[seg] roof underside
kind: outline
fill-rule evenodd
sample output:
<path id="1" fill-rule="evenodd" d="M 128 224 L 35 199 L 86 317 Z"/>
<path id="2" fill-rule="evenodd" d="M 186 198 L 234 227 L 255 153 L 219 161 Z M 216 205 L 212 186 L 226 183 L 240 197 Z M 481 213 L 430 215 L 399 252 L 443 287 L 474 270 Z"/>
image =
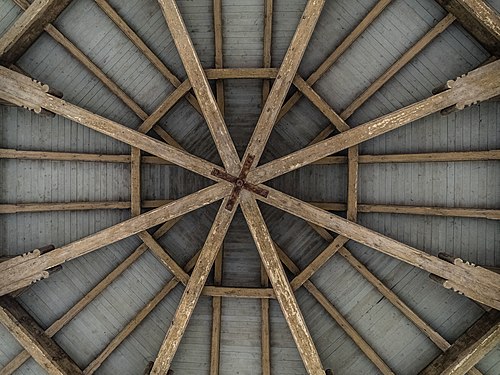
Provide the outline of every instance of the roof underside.
<path id="1" fill-rule="evenodd" d="M 465 162 L 360 164 L 359 203 L 496 209 L 500 208 L 500 171 L 497 161 L 469 161 Z M 310 279 L 397 374 L 416 374 L 440 354 L 440 350 L 340 256 L 335 256 Z M 447 13 L 433 0 L 394 0 L 313 88 L 339 113 Z M 0 159 L 0 204 L 47 202 L 130 201 L 130 164 Z M 150 114 L 174 88 L 91 0 L 75 0 L 53 24 Z M 81 368 L 85 368 L 172 276 L 151 253 L 146 253 L 53 338 Z M 490 56 L 459 24 L 455 22 L 387 83 L 347 121 L 352 127 L 427 97 L 433 88 L 478 66 Z M 442 251 L 483 266 L 500 266 L 500 220 L 360 212 L 358 223 L 434 255 Z M 489 150 L 500 150 L 500 102 L 486 102 L 446 116 L 437 113 L 360 145 L 360 155 Z M 427 273 L 351 241 L 346 245 L 370 270 L 448 341 L 453 342 L 485 312 L 476 303 L 433 282 Z M 64 93 L 64 99 L 136 130 L 141 122 L 134 113 L 53 39 L 44 33 L 16 64 L 35 78 Z M 43 327 L 48 327 L 121 262 L 142 242 L 135 236 L 64 264 L 63 269 L 26 290 L 18 299 Z M 130 147 L 62 117 L 42 117 L 18 107 L 0 107 L 0 148 L 12 149 L 113 154 L 130 154 Z M 0 214 L 1 255 L 18 255 L 49 243 L 58 247 L 130 218 L 130 210 L 95 210 L 89 211 Z M 260 300 L 224 298 L 222 308 L 220 374 L 260 374 Z M 375 374 L 378 370 L 319 304 L 302 288 L 295 293 L 325 368 L 334 368 L 336 374 Z M 178 285 L 98 369 L 97 374 L 140 374 L 156 355 L 184 289 Z M 223 46 L 225 67 L 262 67 L 263 0 L 223 0 Z M 375 0 L 328 0 L 298 71 L 307 78 L 375 5 Z M 152 0 L 111 1 L 111 5 L 182 81 L 187 77 L 158 4 Z M 273 180 L 271 186 L 306 201 L 347 202 L 347 166 L 341 165 L 311 165 Z M 223 286 L 260 287 L 260 259 L 242 213 L 238 211 L 224 243 Z M 240 156 L 244 151 L 261 111 L 262 80 L 233 79 L 224 81 L 226 103 L 225 120 Z M 304 97 L 272 132 L 262 163 L 305 147 L 330 122 Z M 306 222 L 266 205 L 260 205 L 273 238 L 302 269 L 329 245 Z M 212 312 L 211 297 L 202 296 L 171 367 L 179 375 L 209 373 Z M 184 98 L 159 123 L 189 152 L 220 164 L 219 158 L 204 120 Z M 177 199 L 209 185 L 210 181 L 173 165 L 142 165 L 142 200 Z M 159 241 L 182 266 L 203 246 L 219 203 L 188 214 Z M 204 68 L 215 67 L 212 0 L 177 1 Z M 277 302 L 271 299 L 271 374 L 304 374 L 304 367 Z M 272 67 L 279 67 L 304 9 L 306 0 L 274 1 L 272 51 Z M 22 349 L 0 324 L 0 367 L 8 362 Z M 0 35 L 22 14 L 11 0 L 0 0 Z M 500 348 L 496 348 L 476 366 L 484 374 L 500 374 Z M 31 358 L 17 373 L 40 374 L 44 371 Z"/>

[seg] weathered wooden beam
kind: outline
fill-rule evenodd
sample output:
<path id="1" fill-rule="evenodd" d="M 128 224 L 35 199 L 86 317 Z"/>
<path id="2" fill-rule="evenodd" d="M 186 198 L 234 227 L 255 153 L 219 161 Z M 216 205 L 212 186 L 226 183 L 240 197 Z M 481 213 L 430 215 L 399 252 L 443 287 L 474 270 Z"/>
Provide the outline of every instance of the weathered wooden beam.
<path id="1" fill-rule="evenodd" d="M 104 12 L 118 27 L 124 34 L 144 55 L 158 70 L 173 86 L 177 88 L 181 85 L 181 81 L 175 75 L 144 42 L 130 27 L 109 3 L 105 0 L 94 0 L 96 3 Z M 187 92 L 186 98 L 193 107 L 196 110 L 201 114 L 201 110 L 195 97 L 191 94 Z"/>
<path id="2" fill-rule="evenodd" d="M 45 371 L 52 375 L 82 374 L 81 370 L 71 359 L 42 329 L 35 321 L 13 298 L 3 296 L 0 300 L 0 321 L 4 326 Z"/>
<path id="3" fill-rule="evenodd" d="M 228 172 L 228 173 L 237 174 L 240 168 L 240 161 L 236 150 L 229 133 L 210 86 L 181 15 L 177 6 L 174 0 L 158 0 L 173 39 L 178 51 L 199 103 L 205 119 L 209 128 L 222 161 Z"/>
<path id="4" fill-rule="evenodd" d="M 125 271 L 132 264 L 141 256 L 146 252 L 148 248 L 145 244 L 141 244 L 120 264 L 94 287 L 80 300 L 62 316 L 49 326 L 45 332 L 49 337 L 53 337 L 58 332 L 75 317 L 103 291 Z M 30 358 L 30 354 L 24 351 L 19 354 L 5 366 L 0 370 L 0 374 L 5 375 L 10 375 L 20 367 L 24 362 Z M 163 224 L 153 233 L 153 238 L 158 239 L 168 232 L 180 219 L 180 217 Z"/>
<path id="5" fill-rule="evenodd" d="M 222 306 L 222 297 L 213 297 L 212 302 L 212 320 L 211 343 L 210 368 L 210 375 L 219 375 L 220 351 L 221 328 Z M 222 282 L 223 264 L 223 246 L 220 250 L 215 262 L 214 269 L 214 282 L 215 286 L 220 286 Z"/>
<path id="6" fill-rule="evenodd" d="M 359 164 L 394 163 L 412 163 L 445 162 L 478 161 L 500 160 L 500 150 L 491 150 L 487 151 L 444 152 L 408 154 L 368 155 L 359 155 Z M 130 163 L 130 155 L 77 153 L 44 151 L 30 151 L 11 149 L 0 149 L 0 159 L 40 160 L 63 161 L 97 162 L 112 163 Z M 344 156 L 330 156 L 312 163 L 316 165 L 326 165 L 345 164 L 348 162 L 348 158 Z M 150 164 L 171 165 L 171 163 L 155 156 L 143 156 L 140 161 L 145 164 Z"/>
<path id="7" fill-rule="evenodd" d="M 229 194 L 232 187 L 224 184 L 217 184 L 141 215 L 123 222 L 45 254 L 34 254 L 28 257 L 19 256 L 8 261 L 0 263 L 0 296 L 13 291 L 12 286 L 22 279 L 25 287 L 33 282 L 33 277 L 51 268 L 70 260 L 88 253 L 145 230 L 151 227 L 176 218 L 220 199 Z"/>
<path id="8" fill-rule="evenodd" d="M 267 198 L 254 194 L 254 197 L 293 215 L 297 216 L 307 221 L 330 230 L 407 263 L 443 278 L 447 280 L 448 286 L 479 302 L 494 308 L 500 308 L 500 275 L 482 268 L 458 260 L 451 264 L 436 257 L 399 242 L 362 226 L 332 214 L 266 186 L 265 188 L 269 191 Z"/>
<path id="9" fill-rule="evenodd" d="M 306 81 L 309 86 L 313 86 L 332 66 L 340 57 L 358 38 L 372 23 L 393 0 L 380 0 L 370 11 L 365 17 L 342 42 L 322 63 L 318 69 L 308 77 Z M 294 94 L 283 106 L 279 114 L 277 121 L 278 121 L 295 105 L 302 96 L 302 92 L 299 91 Z"/>
<path id="10" fill-rule="evenodd" d="M 60 115 L 113 138 L 167 160 L 213 180 L 218 180 L 212 173 L 215 165 L 177 148 L 156 140 L 136 131 L 55 97 L 47 92 L 48 86 L 33 81 L 29 78 L 0 66 L 0 97 L 19 106 L 23 106 L 38 112 L 43 108 Z"/>
<path id="11" fill-rule="evenodd" d="M 216 286 L 210 286 L 206 285 L 202 291 L 202 295 L 210 296 L 215 297 L 238 298 L 251 299 L 276 299 L 275 294 L 272 288 L 262 288 L 240 287 Z"/>
<path id="12" fill-rule="evenodd" d="M 303 285 L 308 292 L 317 300 L 328 313 L 346 333 L 355 343 L 360 349 L 382 373 L 388 375 L 394 373 L 384 361 L 351 325 L 345 318 L 316 286 L 311 281 L 307 280 Z M 274 245 L 283 264 L 288 268 L 290 272 L 296 276 L 301 273 L 298 267 L 276 243 Z"/>
<path id="13" fill-rule="evenodd" d="M 461 337 L 456 340 L 454 344 L 438 357 L 419 374 L 422 375 L 461 375 L 465 374 L 500 342 L 500 316 L 498 311 L 493 310 L 485 314 L 464 333 Z"/>
<path id="14" fill-rule="evenodd" d="M 448 83 L 451 88 L 431 97 L 366 123 L 288 155 L 261 166 L 249 173 L 248 180 L 252 183 L 261 183 L 322 159 L 332 154 L 393 130 L 448 107 L 455 105 L 460 109 L 479 101 L 483 101 L 500 94 L 500 61 L 496 61 L 477 69 Z"/>
<path id="15" fill-rule="evenodd" d="M 478 40 L 481 45 L 493 55 L 500 56 L 500 17 L 497 11 L 485 1 L 481 0 L 435 0 L 449 12 L 452 13 L 467 31 Z"/>
<path id="16" fill-rule="evenodd" d="M 263 48 L 263 68 L 271 68 L 272 56 L 271 50 L 272 46 L 272 33 L 273 11 L 273 0 L 264 0 L 264 25 Z M 262 94 L 263 100 L 262 105 L 264 106 L 270 91 L 271 83 L 268 79 L 263 81 Z M 262 369 L 264 371 L 263 375 L 268 375 L 267 370 Z"/>
<path id="17" fill-rule="evenodd" d="M 261 299 L 261 359 L 262 375 L 271 375 L 271 354 L 270 331 L 270 321 L 269 310 L 270 304 L 268 299 Z M 264 0 L 264 19 L 263 52 L 263 68 L 270 68 L 272 61 L 272 36 L 273 14 L 273 0 Z M 271 87 L 271 80 L 264 80 L 262 87 L 262 106 L 263 108 L 269 95 Z M 261 287 L 269 287 L 269 281 L 266 270 L 262 262 L 261 263 L 260 271 L 261 277 Z"/>
<path id="18" fill-rule="evenodd" d="M 244 191 L 241 197 L 241 207 L 253 238 L 274 290 L 284 316 L 289 327 L 306 370 L 310 374 L 319 374 L 324 373 L 320 358 L 292 290 L 266 225 L 256 201 L 247 191 Z"/>
<path id="19" fill-rule="evenodd" d="M 202 291 L 204 285 L 217 255 L 221 247 L 226 234 L 235 212 L 237 205 L 234 206 L 232 211 L 225 209 L 229 198 L 225 198 L 220 207 L 211 229 L 184 292 L 166 336 L 161 346 L 151 373 L 157 375 L 164 374 L 169 368 L 173 359 L 194 309 Z"/>
<path id="20" fill-rule="evenodd" d="M 71 0 L 35 0 L 26 10 L 3 35 L 0 39 L 0 61 L 3 65 L 8 66 L 16 62 L 37 39 L 43 32 L 45 27 L 57 18 L 71 2 Z"/>
<path id="21" fill-rule="evenodd" d="M 222 0 L 213 0 L 214 33 L 215 49 L 215 68 L 219 69 L 223 68 L 223 44 L 222 21 Z M 221 113 L 222 117 L 224 117 L 225 110 L 224 89 L 224 84 L 223 80 L 218 79 L 216 82 L 216 97 L 217 103 Z"/>
<path id="22" fill-rule="evenodd" d="M 280 110 L 294 78 L 320 15 L 326 0 L 309 0 L 304 11 L 289 47 L 286 53 L 278 73 L 262 111 L 242 160 L 246 160 L 251 155 L 253 159 L 251 168 L 257 166 L 276 121 Z"/>

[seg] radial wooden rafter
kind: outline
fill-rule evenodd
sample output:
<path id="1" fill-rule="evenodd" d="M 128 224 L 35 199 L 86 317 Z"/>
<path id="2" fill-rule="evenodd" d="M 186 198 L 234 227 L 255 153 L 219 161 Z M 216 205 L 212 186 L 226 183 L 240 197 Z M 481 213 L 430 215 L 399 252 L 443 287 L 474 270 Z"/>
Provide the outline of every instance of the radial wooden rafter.
<path id="1" fill-rule="evenodd" d="M 213 167 L 204 161 L 197 159 L 186 153 L 174 153 L 174 156 L 167 157 L 167 152 L 172 152 L 172 148 L 161 147 L 153 142 L 147 137 L 142 137 L 142 138 L 135 133 L 129 133 L 125 136 L 121 135 L 116 137 L 116 133 L 122 131 L 123 129 L 116 126 L 117 124 L 100 119 L 102 125 L 96 125 L 91 122 L 97 118 L 74 106 L 68 111 L 62 108 L 68 104 L 63 101 L 59 102 L 54 105 L 50 104 L 55 99 L 49 94 L 45 93 L 45 88 L 40 89 L 37 85 L 29 84 L 18 77 L 13 78 L 11 73 L 3 71 L 3 77 L 8 84 L 8 87 L 3 92 L 4 96 L 3 98 L 12 102 L 18 105 L 25 105 L 36 110 L 44 108 L 70 118 L 77 113 L 86 116 L 83 121 L 88 123 L 84 124 L 84 125 L 92 127 L 97 130 L 109 135 L 113 136 L 112 132 L 107 131 L 104 129 L 104 125 L 111 125 L 115 132 L 114 136 L 118 139 L 137 147 L 157 155 L 184 167 L 208 177 L 208 170 Z M 438 104 L 432 102 L 431 108 L 432 112 L 427 112 L 419 113 L 420 117 L 439 110 L 445 108 L 444 105 L 449 106 L 459 104 L 462 108 L 464 104 L 466 105 L 477 99 L 483 100 L 498 94 L 498 80 L 493 79 L 493 84 L 487 83 L 477 88 L 477 91 L 470 93 L 463 93 L 472 88 L 476 88 L 475 85 L 481 85 L 477 82 L 481 81 L 481 77 L 477 80 L 472 79 L 468 83 L 466 78 L 464 83 L 460 82 L 463 86 L 461 91 L 459 85 L 458 89 L 455 87 L 448 91 L 447 95 L 442 95 L 444 99 L 442 101 L 438 101 Z M 255 151 L 258 156 L 253 164 L 254 168 L 257 163 L 258 159 L 264 148 L 267 139 L 277 117 L 281 104 L 273 106 L 273 101 L 283 103 L 284 96 L 288 90 L 289 83 L 285 82 L 283 86 L 279 89 L 279 83 L 277 86 L 278 95 L 271 101 L 268 108 L 272 113 L 268 115 L 268 117 L 259 120 L 260 125 L 257 126 L 254 136 L 245 155 L 249 154 L 250 152 Z M 204 284 L 203 278 L 207 276 L 211 266 L 210 261 L 217 252 L 217 248 L 215 245 L 224 238 L 224 231 L 221 232 L 215 231 L 215 233 L 220 233 L 214 241 L 207 240 L 206 247 L 206 255 L 204 264 L 204 269 L 200 268 L 195 275 L 196 277 L 188 280 L 187 282 L 186 274 L 177 269 L 177 273 L 184 282 L 190 283 L 195 292 L 194 295 L 190 296 L 191 300 L 196 300 L 201 292 Z M 314 215 L 320 216 L 325 214 L 325 212 L 318 210 L 310 210 L 310 207 L 307 207 L 307 213 L 300 213 L 292 207 L 296 202 L 291 199 L 285 198 L 278 193 L 271 190 L 271 199 L 267 201 L 278 206 L 287 211 L 291 212 L 300 217 L 306 218 L 311 221 L 319 225 L 323 225 L 315 220 L 318 218 Z M 364 132 L 359 132 L 355 133 L 353 138 L 354 140 L 359 133 L 359 138 L 354 141 L 358 143 L 352 143 L 351 135 L 345 137 L 346 141 L 342 138 L 338 139 L 338 143 L 334 142 L 333 138 L 321 144 L 322 148 L 327 148 L 331 147 L 335 151 L 326 150 L 331 153 L 337 151 L 338 145 L 342 145 L 342 147 L 346 148 L 345 141 L 352 150 L 357 144 L 373 136 L 373 134 L 367 134 L 381 123 L 386 121 L 386 117 L 380 122 L 378 124 L 376 119 L 373 124 L 367 124 L 364 130 L 366 134 L 361 134 Z M 280 168 L 283 165 L 287 171 L 299 167 L 295 164 L 290 169 L 291 163 L 286 157 L 278 160 L 276 165 L 272 168 L 269 166 L 265 166 L 254 170 L 253 176 L 256 183 L 264 182 L 269 179 L 271 174 L 284 173 Z M 233 168 L 233 173 L 237 173 L 238 169 L 236 166 L 237 162 L 234 156 L 232 142 L 228 136 L 223 136 L 224 140 L 218 144 L 218 147 L 225 165 L 231 165 L 233 166 L 227 169 Z M 205 107 L 205 116 L 213 134 L 223 134 L 228 131 L 224 129 L 223 122 L 221 123 L 218 118 L 217 109 L 214 110 L 213 105 L 212 108 L 206 109 Z M 194 89 L 197 94 L 202 96 L 207 94 L 206 76 L 200 66 L 196 67 L 197 63 L 195 58 L 195 68 L 198 68 L 194 77 L 190 77 L 192 81 L 199 81 L 195 85 Z M 177 324 L 177 328 L 171 328 L 170 335 L 176 339 L 174 340 L 165 340 L 166 344 L 174 348 L 179 342 L 183 331 L 190 317 L 188 316 Z M 210 201 L 213 199 L 220 199 L 227 195 L 230 188 L 229 184 L 221 182 L 208 193 L 207 194 L 211 196 Z M 298 160 L 299 160 L 301 165 L 300 166 L 309 164 L 318 160 L 316 154 L 305 151 L 307 152 L 297 152 L 296 159 L 292 159 L 294 164 Z M 229 225 L 231 213 L 227 213 L 231 211 L 224 212 L 224 203 L 223 203 L 219 212 L 218 219 L 216 221 L 220 220 L 218 227 L 219 225 L 224 228 Z M 481 282 L 486 285 L 488 284 L 485 279 L 492 276 L 489 272 L 485 274 L 480 270 L 477 272 L 473 272 L 469 275 L 468 274 L 469 270 L 467 269 L 463 275 L 471 276 L 473 281 L 475 276 L 482 280 Z M 22 96 L 16 97 L 11 90 L 17 84 L 28 93 L 32 90 L 35 95 L 31 97 Z M 479 295 L 485 291 L 484 288 L 471 288 L 464 293 L 473 298 L 480 299 L 484 298 L 484 295 Z M 347 207 L 350 221 L 351 220 L 355 219 L 355 214 L 357 210 L 354 208 L 356 204 L 352 203 L 352 199 L 349 199 Z M 6 270 L 11 265 L 20 269 L 27 269 L 26 264 L 22 264 L 21 268 L 17 258 L 2 265 L 3 266 L 7 266 Z M 336 224 L 330 225 L 324 223 L 322 224 L 330 229 L 335 227 L 339 233 L 343 233 L 347 234 L 349 231 L 349 225 L 347 225 L 347 229 L 343 227 L 338 229 L 335 225 Z M 191 203 L 193 199 L 193 205 L 190 209 L 196 208 L 200 204 L 202 205 L 208 203 L 208 201 L 201 203 L 201 201 L 196 203 L 196 198 L 192 197 L 187 197 L 187 201 Z M 145 214 L 137 218 L 145 221 L 143 225 L 148 225 L 152 223 L 149 220 L 155 215 L 148 216 Z M 306 363 L 306 366 L 311 373 L 316 373 L 322 364 L 315 368 L 315 365 Z M 157 362 L 153 368 L 152 373 L 158 373 L 154 371 L 160 371 L 166 367 L 161 365 L 160 361 Z M 172 207 L 177 207 L 177 204 L 181 205 L 181 202 L 174 202 L 168 207 L 163 207 L 164 211 L 171 215 L 169 211 Z M 349 164 L 358 164 L 358 159 L 356 155 L 349 155 Z M 133 208 L 135 204 L 135 212 L 137 215 L 137 207 L 140 202 L 137 198 L 137 193 L 133 201 L 132 206 Z M 268 236 L 262 235 L 255 238 L 258 246 Z M 180 27 L 181 32 L 179 35 L 181 38 L 187 34 L 187 31 L 180 26 L 183 26 L 178 24 L 173 27 Z M 381 12 L 388 2 L 381 2 L 378 5 L 377 12 Z M 191 87 L 185 86 L 183 92 L 179 92 L 178 96 L 179 98 L 186 94 Z M 298 65 L 301 56 L 296 55 L 292 59 L 292 63 Z M 50 265 L 54 264 L 53 256 L 45 258 L 50 260 L 45 265 L 45 269 Z M 452 278 L 448 279 L 454 282 L 453 287 L 460 289 L 461 284 Z M 149 243 L 152 248 L 156 246 L 151 240 L 152 238 L 146 237 L 145 241 Z M 251 220 L 250 226 L 255 230 L 255 229 L 259 224 Z M 297 328 L 297 324 L 289 321 L 292 331 Z M 292 72 L 287 79 L 291 82 L 295 75 L 292 68 Z M 130 157 L 132 164 L 138 160 L 137 155 Z M 350 181 L 351 190 L 349 191 L 355 190 L 352 185 L 355 181 L 354 177 Z M 93 236 L 89 243 L 100 238 L 97 236 Z M 185 212 L 176 212 L 174 208 L 174 215 L 181 215 Z M 308 32 L 312 32 L 314 25 L 308 27 Z M 484 76 L 490 79 L 492 74 L 486 75 L 489 73 L 484 73 Z M 191 58 L 197 54 L 195 53 L 189 57 L 186 58 L 192 62 Z M 494 72 L 498 72 L 498 66 L 494 65 Z M 129 234 L 127 227 L 127 232 L 123 231 L 120 235 Z M 376 17 L 377 14 L 374 9 L 371 14 Z M 118 225 L 117 227 L 113 227 L 115 232 L 119 231 Z M 498 303 L 494 299 L 488 301 L 491 303 Z M 218 179 L 212 175 L 209 177 L 217 181 Z M 13 283 L 17 288 L 21 285 L 18 283 Z M 134 225 L 143 221 L 133 221 Z M 433 259 L 432 262 L 437 263 L 442 266 L 443 265 Z M 203 194 L 201 200 L 209 197 L 204 195 Z M 256 198 L 265 201 L 262 197 L 256 196 Z M 310 0 L 309 5 L 315 3 L 315 1 Z M 360 237 L 350 235 L 353 238 L 360 239 Z M 411 121 L 408 119 L 404 119 L 405 123 Z M 38 263 L 43 263 L 35 260 L 33 264 Z M 290 74 L 288 68 L 283 69 Z M 389 119 L 388 122 L 390 123 L 395 119 Z M 300 344 L 299 346 L 299 351 L 302 355 Z M 332 215 L 328 218 L 335 220 Z M 304 47 L 308 45 L 306 39 Z M 21 280 L 24 284 L 28 280 Z M 304 278 L 304 282 L 307 281 L 308 277 Z M 174 5 L 176 4 L 172 1 L 170 5 Z M 256 205 L 252 208 L 255 212 Z M 212 100 L 208 100 L 210 106 Z M 284 199 L 280 202 L 276 202 L 280 199 Z M 378 237 L 378 240 L 382 240 L 382 237 Z M 268 244 L 267 248 L 271 247 L 273 246 Z M 185 304 L 189 304 L 189 301 L 185 301 Z M 318 153 L 322 153 L 325 151 L 321 150 Z M 394 240 L 396 247 L 399 246 Z M 170 266 L 176 266 L 171 263 L 170 262 Z M 302 36 L 305 34 L 301 32 L 300 35 Z M 218 140 L 217 137 L 215 137 L 217 144 Z M 247 198 L 251 201 L 254 198 Z M 309 36 L 305 35 L 307 40 L 310 35 Z M 484 90 L 486 86 L 489 90 Z M 410 106 L 412 110 L 416 108 Z M 132 228 L 132 223 L 128 225 Z M 301 55 L 300 51 L 296 54 Z M 160 1 L 160 3 L 165 3 L 164 1 Z M 170 16 L 175 13 L 169 13 Z M 275 74 L 270 76 L 274 78 Z M 486 79 L 483 78 L 483 84 Z M 199 91 L 201 86 L 203 90 Z M 449 277 L 454 275 L 448 274 Z M 322 8 L 320 4 L 318 8 Z M 382 133 L 379 131 L 377 135 Z M 186 203 L 182 200 L 182 204 Z M 234 213 L 234 209 L 230 212 Z M 446 274 L 444 270 L 442 274 Z M 489 299 L 488 292 L 486 294 Z M 185 60 L 185 65 L 188 65 Z M 175 354 L 175 347 L 173 351 Z M 164 113 L 169 109 L 167 108 Z M 43 266 L 40 270 L 44 269 Z M 366 25 L 362 26 L 366 28 Z M 454 89 L 457 92 L 453 92 Z M 40 93 L 41 90 L 44 93 Z M 218 194 L 222 192 L 222 195 Z M 247 208 L 249 211 L 251 208 Z M 159 212 L 157 209 L 155 212 Z M 80 245 L 76 245 L 77 248 Z M 459 267 L 458 263 L 456 266 Z M 188 70 L 188 75 L 190 74 Z M 157 248 L 156 250 L 161 250 Z M 315 151 L 320 149 L 318 148 Z M 113 231 L 108 232 L 112 233 Z"/>

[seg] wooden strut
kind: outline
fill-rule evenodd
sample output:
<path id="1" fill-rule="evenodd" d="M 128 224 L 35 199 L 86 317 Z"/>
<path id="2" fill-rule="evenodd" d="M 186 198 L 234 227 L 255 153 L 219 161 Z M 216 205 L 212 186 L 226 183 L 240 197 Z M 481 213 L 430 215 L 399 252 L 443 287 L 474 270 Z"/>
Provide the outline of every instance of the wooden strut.
<path id="1" fill-rule="evenodd" d="M 249 183 L 245 180 L 252 164 L 255 156 L 248 155 L 245 160 L 242 168 L 238 177 L 233 176 L 227 173 L 216 168 L 212 172 L 213 175 L 219 178 L 227 181 L 235 185 L 234 186 L 225 209 L 231 211 L 239 197 L 240 194 L 243 189 L 253 192 L 265 198 L 268 194 L 268 191 L 256 185 Z"/>

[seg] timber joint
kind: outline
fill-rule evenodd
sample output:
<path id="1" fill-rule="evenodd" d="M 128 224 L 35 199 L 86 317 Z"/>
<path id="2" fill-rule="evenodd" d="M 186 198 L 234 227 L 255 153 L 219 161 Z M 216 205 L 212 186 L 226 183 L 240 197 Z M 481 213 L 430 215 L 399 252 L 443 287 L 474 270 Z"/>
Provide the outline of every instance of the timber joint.
<path id="1" fill-rule="evenodd" d="M 240 194 L 243 189 L 247 190 L 264 197 L 267 198 L 269 191 L 261 188 L 258 185 L 252 184 L 246 181 L 245 180 L 255 158 L 253 155 L 248 155 L 246 158 L 238 177 L 236 177 L 224 171 L 214 168 L 212 172 L 212 175 L 234 184 L 234 187 L 225 208 L 230 211 L 233 209 L 236 202 Z"/>

